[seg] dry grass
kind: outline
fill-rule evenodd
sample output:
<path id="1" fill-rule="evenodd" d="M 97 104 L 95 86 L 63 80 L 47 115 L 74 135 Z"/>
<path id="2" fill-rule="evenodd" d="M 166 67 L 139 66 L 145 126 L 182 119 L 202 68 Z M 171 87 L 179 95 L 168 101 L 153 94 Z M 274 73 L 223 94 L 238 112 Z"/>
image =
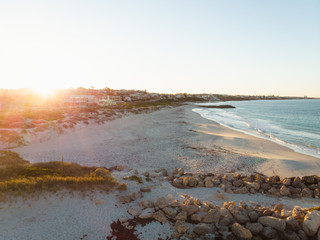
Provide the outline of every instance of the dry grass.
<path id="1" fill-rule="evenodd" d="M 115 187 L 119 190 L 125 190 L 127 186 L 118 183 L 116 178 L 112 176 L 110 172 L 106 169 L 102 168 L 82 166 L 75 163 L 57 162 L 51 162 L 30 164 L 29 162 L 23 159 L 16 153 L 8 151 L 0 151 L 0 199 L 5 200 L 7 195 L 14 196 L 22 196 L 26 194 L 31 194 L 31 195 L 45 191 L 55 192 L 61 189 L 65 188 L 78 191 L 97 189 L 108 191 Z"/>

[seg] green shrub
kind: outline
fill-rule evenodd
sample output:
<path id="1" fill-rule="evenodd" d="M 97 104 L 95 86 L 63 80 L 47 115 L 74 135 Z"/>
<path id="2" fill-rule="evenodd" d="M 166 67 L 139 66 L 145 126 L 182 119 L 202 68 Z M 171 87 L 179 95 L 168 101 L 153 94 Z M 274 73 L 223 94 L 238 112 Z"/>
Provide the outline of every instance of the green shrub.
<path id="1" fill-rule="evenodd" d="M 127 176 L 123 177 L 124 180 L 128 180 L 135 181 L 140 184 L 142 184 L 143 183 L 142 178 L 135 175 L 130 175 L 132 176 Z"/>

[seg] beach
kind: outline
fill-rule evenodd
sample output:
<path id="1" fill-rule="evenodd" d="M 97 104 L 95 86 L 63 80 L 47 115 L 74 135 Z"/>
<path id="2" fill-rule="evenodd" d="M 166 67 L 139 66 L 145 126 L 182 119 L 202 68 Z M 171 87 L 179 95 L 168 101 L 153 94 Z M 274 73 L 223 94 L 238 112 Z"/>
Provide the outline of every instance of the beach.
<path id="1" fill-rule="evenodd" d="M 29 162 L 50 161 L 58 161 L 75 162 L 84 165 L 110 167 L 118 165 L 123 165 L 129 168 L 144 171 L 162 168 L 171 169 L 181 167 L 187 171 L 196 172 L 201 171 L 210 172 L 218 172 L 233 171 L 247 173 L 258 172 L 267 176 L 278 175 L 282 177 L 300 176 L 317 174 L 320 166 L 320 160 L 314 157 L 298 153 L 288 148 L 267 140 L 248 135 L 225 127 L 204 118 L 191 110 L 196 107 L 191 104 L 174 108 L 168 108 L 146 114 L 131 115 L 99 125 L 93 125 L 53 137 L 47 141 L 35 143 L 13 149 Z"/>
<path id="2" fill-rule="evenodd" d="M 34 196 L 13 198 L 8 202 L 0 202 L 0 239 L 90 239 L 128 239 L 115 237 L 117 231 L 126 231 L 129 221 L 138 221 L 134 217 L 136 209 L 142 214 L 151 209 L 143 209 L 145 201 L 151 201 L 155 203 L 164 197 L 172 204 L 176 201 L 180 201 L 182 205 L 186 205 L 188 201 L 213 204 L 213 208 L 220 209 L 225 203 L 230 201 L 240 204 L 246 203 L 251 206 L 272 208 L 277 204 L 282 203 L 285 211 L 281 211 L 281 218 L 287 217 L 295 206 L 306 208 L 319 206 L 319 198 L 293 198 L 286 196 L 262 194 L 251 190 L 245 193 L 223 192 L 220 187 L 175 187 L 163 171 L 157 169 L 164 169 L 170 174 L 176 168 L 183 168 L 185 172 L 200 173 L 213 173 L 221 177 L 225 173 L 236 174 L 234 173 L 250 174 L 256 172 L 266 175 L 292 176 L 317 174 L 317 159 L 297 153 L 275 143 L 226 128 L 212 121 L 203 118 L 192 110 L 194 105 L 186 105 L 181 107 L 169 108 L 147 114 L 131 115 L 100 125 L 93 125 L 54 137 L 45 142 L 35 143 L 15 149 L 24 158 L 32 162 L 60 160 L 79 163 L 83 165 L 108 167 L 123 166 L 111 173 L 122 182 L 125 176 L 135 175 L 144 179 L 142 185 L 134 181 L 125 181 L 129 190 L 123 192 L 113 191 L 106 193 L 94 190 L 87 192 L 62 190 L 55 193 L 49 192 Z M 133 228 L 134 239 L 168 239 L 176 233 L 177 226 L 171 221 L 161 223 L 157 220 L 142 224 L 137 223 Z M 217 236 L 227 235 L 231 232 L 227 229 L 223 232 L 219 232 Z M 126 226 L 121 230 L 116 228 L 118 222 Z"/>

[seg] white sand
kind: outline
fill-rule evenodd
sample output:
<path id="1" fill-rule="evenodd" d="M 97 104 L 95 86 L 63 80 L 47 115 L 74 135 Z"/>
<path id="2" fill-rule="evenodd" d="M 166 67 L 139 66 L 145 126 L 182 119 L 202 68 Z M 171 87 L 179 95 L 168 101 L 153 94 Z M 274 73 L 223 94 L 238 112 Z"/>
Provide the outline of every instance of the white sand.
<path id="1" fill-rule="evenodd" d="M 193 106 L 184 106 L 176 108 L 166 109 L 148 114 L 133 115 L 119 119 L 100 125 L 96 125 L 58 136 L 53 136 L 48 142 L 36 143 L 14 149 L 26 159 L 32 162 L 60 160 L 71 162 L 75 162 L 86 165 L 93 165 L 109 167 L 121 164 L 129 166 L 130 168 L 147 169 L 165 168 L 169 169 L 181 167 L 189 171 L 219 171 L 240 169 L 245 172 L 258 171 L 266 175 L 297 176 L 319 174 L 320 164 L 320 159 L 298 153 L 288 148 L 267 140 L 262 139 L 223 127 L 212 121 L 202 118 L 199 114 L 192 112 Z"/>

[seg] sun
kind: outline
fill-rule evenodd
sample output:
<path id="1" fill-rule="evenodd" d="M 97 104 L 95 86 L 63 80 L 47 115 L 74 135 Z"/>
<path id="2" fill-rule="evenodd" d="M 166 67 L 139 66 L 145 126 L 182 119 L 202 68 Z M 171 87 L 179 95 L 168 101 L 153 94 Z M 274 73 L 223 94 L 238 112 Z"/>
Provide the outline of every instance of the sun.
<path id="1" fill-rule="evenodd" d="M 53 96 L 56 89 L 49 86 L 35 86 L 37 87 L 32 87 L 32 90 L 38 95 L 44 98 L 52 97 Z"/>

